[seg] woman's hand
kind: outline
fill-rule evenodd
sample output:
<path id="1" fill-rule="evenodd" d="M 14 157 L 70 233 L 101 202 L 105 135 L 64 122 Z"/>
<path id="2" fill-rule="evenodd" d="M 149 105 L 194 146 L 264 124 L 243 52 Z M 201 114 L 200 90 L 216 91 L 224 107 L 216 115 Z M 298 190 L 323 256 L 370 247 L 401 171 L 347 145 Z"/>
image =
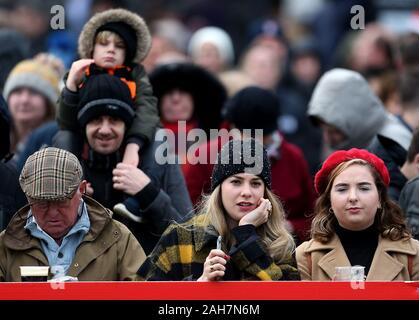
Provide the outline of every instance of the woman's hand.
<path id="1" fill-rule="evenodd" d="M 267 222 L 268 219 L 272 210 L 272 206 L 271 202 L 267 199 L 261 198 L 258 203 L 258 207 L 247 214 L 239 221 L 239 226 L 249 224 L 251 224 L 257 227 Z"/>
<path id="2" fill-rule="evenodd" d="M 217 281 L 221 280 L 225 273 L 226 268 L 225 266 L 230 257 L 221 250 L 217 249 L 213 249 L 209 254 L 206 259 L 204 264 L 203 273 L 197 281 Z"/>

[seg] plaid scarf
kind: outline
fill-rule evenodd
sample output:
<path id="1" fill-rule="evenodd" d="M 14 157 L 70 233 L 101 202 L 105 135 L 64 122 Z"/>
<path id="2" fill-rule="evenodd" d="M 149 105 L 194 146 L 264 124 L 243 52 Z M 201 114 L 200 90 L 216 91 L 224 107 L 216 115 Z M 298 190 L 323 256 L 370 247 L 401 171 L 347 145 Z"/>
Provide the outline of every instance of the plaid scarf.
<path id="1" fill-rule="evenodd" d="M 215 248 L 218 234 L 212 225 L 205 224 L 205 219 L 204 215 L 199 215 L 182 224 L 175 223 L 168 227 L 153 251 L 138 271 L 140 278 L 150 281 L 171 281 L 196 280 L 202 275 L 204 262 L 211 250 Z M 227 263 L 225 275 L 222 280 L 300 280 L 296 265 L 295 259 L 290 253 L 289 260 L 276 264 L 269 255 L 254 227 L 248 225 L 236 227 L 232 231 L 237 241 L 230 249 L 226 248 L 224 242 L 221 249 L 232 257 Z"/>

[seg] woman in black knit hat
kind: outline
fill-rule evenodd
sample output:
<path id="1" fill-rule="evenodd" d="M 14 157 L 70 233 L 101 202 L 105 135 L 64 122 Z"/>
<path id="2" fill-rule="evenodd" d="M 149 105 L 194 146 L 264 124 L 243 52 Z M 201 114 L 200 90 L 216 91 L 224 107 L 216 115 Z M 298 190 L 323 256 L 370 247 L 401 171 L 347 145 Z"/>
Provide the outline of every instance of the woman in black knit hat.
<path id="1" fill-rule="evenodd" d="M 213 170 L 211 192 L 202 203 L 198 214 L 182 224 L 172 224 L 165 232 L 151 254 L 138 272 L 141 279 L 158 281 L 175 280 L 218 281 L 223 280 L 300 280 L 293 254 L 295 247 L 292 237 L 285 228 L 285 217 L 283 208 L 271 191 L 270 165 L 266 152 L 261 145 L 251 138 L 250 140 L 233 140 L 223 146 Z"/>

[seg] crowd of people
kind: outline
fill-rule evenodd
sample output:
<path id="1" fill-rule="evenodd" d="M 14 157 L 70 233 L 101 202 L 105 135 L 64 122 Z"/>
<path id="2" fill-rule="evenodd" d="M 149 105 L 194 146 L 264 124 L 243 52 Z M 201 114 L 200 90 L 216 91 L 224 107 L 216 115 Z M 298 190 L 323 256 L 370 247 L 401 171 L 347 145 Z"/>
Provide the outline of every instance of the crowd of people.
<path id="1" fill-rule="evenodd" d="M 95 13 L 82 27 L 78 39 L 78 55 L 66 72 L 65 63 L 57 56 L 43 53 L 16 63 L 5 80 L 0 105 L 1 159 L 0 216 L 0 281 L 20 281 L 19 266 L 51 266 L 55 280 L 67 276 L 83 281 L 164 281 L 293 280 L 332 281 L 337 267 L 363 266 L 366 280 L 396 281 L 419 280 L 419 90 L 419 34 L 408 34 L 395 41 L 376 25 L 367 26 L 353 41 L 345 65 L 323 72 L 325 65 L 320 50 L 312 38 L 305 37 L 291 48 L 277 24 L 263 25 L 242 54 L 237 66 L 233 40 L 223 28 L 207 26 L 195 30 L 183 51 L 172 42 L 162 28 L 149 29 L 144 19 L 134 11 L 118 8 Z M 358 56 L 363 49 L 377 58 L 361 63 Z"/>

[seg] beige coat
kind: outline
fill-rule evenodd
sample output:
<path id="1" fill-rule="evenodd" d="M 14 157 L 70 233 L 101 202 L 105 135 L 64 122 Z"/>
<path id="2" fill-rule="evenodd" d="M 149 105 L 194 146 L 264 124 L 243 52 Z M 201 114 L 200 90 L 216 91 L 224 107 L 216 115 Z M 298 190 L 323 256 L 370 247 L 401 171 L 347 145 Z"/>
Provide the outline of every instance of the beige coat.
<path id="1" fill-rule="evenodd" d="M 366 281 L 400 281 L 419 280 L 419 241 L 412 239 L 405 241 L 393 241 L 386 239 L 380 237 Z M 350 266 L 350 262 L 338 237 L 335 235 L 329 242 L 325 244 L 312 240 L 304 242 L 297 248 L 296 253 L 297 264 L 300 274 L 302 280 L 323 281 L 332 281 L 336 266 Z M 408 268 L 408 255 L 412 256 L 411 262 L 412 270 L 411 275 L 409 275 Z M 311 267 L 310 264 L 310 256 L 311 258 Z"/>
<path id="2" fill-rule="evenodd" d="M 75 256 L 66 275 L 76 277 L 81 281 L 104 281 L 135 280 L 137 270 L 145 260 L 145 253 L 133 234 L 122 224 L 112 219 L 109 211 L 93 199 L 84 196 L 87 207 L 91 225 L 90 229 L 75 252 Z M 0 234 L 0 281 L 14 282 L 20 280 L 19 266 L 48 266 L 48 259 L 43 252 L 40 242 L 37 238 L 33 238 L 24 228 L 29 207 L 24 207 L 13 217 L 6 230 Z"/>

